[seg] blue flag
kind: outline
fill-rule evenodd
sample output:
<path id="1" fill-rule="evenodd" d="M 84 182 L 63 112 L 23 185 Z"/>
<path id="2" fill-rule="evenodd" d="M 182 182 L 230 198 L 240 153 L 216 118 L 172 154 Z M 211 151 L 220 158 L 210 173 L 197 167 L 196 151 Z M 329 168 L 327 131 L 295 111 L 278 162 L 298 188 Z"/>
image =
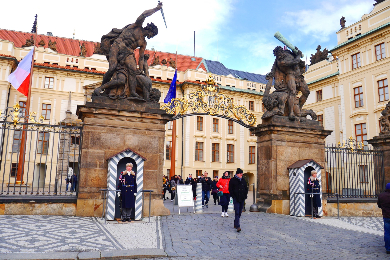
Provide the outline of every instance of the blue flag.
<path id="1" fill-rule="evenodd" d="M 176 98 L 176 86 L 177 74 L 177 70 L 175 70 L 175 73 L 169 89 L 167 94 L 164 100 L 164 103 L 168 103 L 174 98 Z"/>

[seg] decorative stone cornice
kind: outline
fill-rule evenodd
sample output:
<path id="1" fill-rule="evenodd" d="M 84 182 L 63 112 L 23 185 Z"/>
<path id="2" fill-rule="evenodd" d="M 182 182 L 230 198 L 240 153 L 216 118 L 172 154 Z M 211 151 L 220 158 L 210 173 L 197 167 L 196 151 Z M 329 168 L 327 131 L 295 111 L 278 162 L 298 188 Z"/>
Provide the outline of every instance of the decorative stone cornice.
<path id="1" fill-rule="evenodd" d="M 356 111 L 352 113 L 349 117 L 352 118 L 359 116 L 364 116 L 368 115 L 368 112 L 365 110 L 358 110 L 360 111 Z"/>

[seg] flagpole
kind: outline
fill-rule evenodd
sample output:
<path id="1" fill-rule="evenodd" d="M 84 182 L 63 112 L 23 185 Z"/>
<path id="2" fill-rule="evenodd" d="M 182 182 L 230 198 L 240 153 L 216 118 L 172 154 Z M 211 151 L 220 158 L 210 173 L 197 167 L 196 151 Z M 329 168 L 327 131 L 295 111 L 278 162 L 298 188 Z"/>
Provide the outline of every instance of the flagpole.
<path id="1" fill-rule="evenodd" d="M 171 161 L 170 178 L 171 178 L 175 175 L 176 159 L 175 161 L 176 155 L 176 120 L 173 120 L 172 135 L 172 140 L 171 157 Z M 177 50 L 176 53 L 176 68 L 175 68 L 177 71 Z M 175 109 L 175 116 L 176 114 L 176 107 Z"/>
<path id="2" fill-rule="evenodd" d="M 19 185 L 23 184 L 24 165 L 25 161 L 25 157 L 26 135 L 26 125 L 23 125 L 22 136 L 20 147 L 18 166 L 17 174 L 16 179 L 16 184 Z M 28 123 L 28 119 L 30 107 L 31 93 L 32 84 L 33 72 L 35 53 L 36 48 L 35 46 L 37 35 L 37 25 L 36 27 L 34 36 L 33 47 L 33 52 L 31 64 L 30 74 L 29 85 L 28 94 L 27 98 L 26 105 L 25 123 Z M 36 17 L 36 22 L 37 20 L 37 15 Z"/>
<path id="3" fill-rule="evenodd" d="M 170 178 L 172 178 L 175 174 L 176 160 L 176 120 L 173 120 L 172 135 L 172 140 L 171 157 L 171 163 L 170 174 Z M 175 60 L 176 68 L 176 72 L 177 70 L 177 50 L 176 53 L 176 62 Z M 175 116 L 176 114 L 176 107 L 175 109 Z M 176 92 L 176 89 L 175 90 Z"/>

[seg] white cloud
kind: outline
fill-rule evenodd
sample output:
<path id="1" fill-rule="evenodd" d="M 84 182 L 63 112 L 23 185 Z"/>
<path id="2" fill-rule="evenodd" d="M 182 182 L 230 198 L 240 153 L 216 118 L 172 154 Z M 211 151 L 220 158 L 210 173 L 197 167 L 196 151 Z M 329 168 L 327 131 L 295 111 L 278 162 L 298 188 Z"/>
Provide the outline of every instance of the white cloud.
<path id="1" fill-rule="evenodd" d="M 319 7 L 315 9 L 304 9 L 297 12 L 287 12 L 283 19 L 284 23 L 291 27 L 296 28 L 298 33 L 294 32 L 289 35 L 289 38 L 293 41 L 299 42 L 303 35 L 312 37 L 313 41 L 327 42 L 333 34 L 341 28 L 339 22 L 341 17 L 344 16 L 347 22 L 347 26 L 361 19 L 362 15 L 371 11 L 373 7 L 373 1 L 369 0 L 345 0 L 341 1 L 331 0 L 320 2 Z"/>
<path id="2" fill-rule="evenodd" d="M 17 5 L 11 1 L 4 3 L 0 20 L 0 28 L 26 32 L 31 30 L 35 14 L 38 14 L 38 34 L 45 34 L 51 31 L 55 36 L 72 38 L 75 29 L 75 39 L 95 41 L 100 41 L 102 35 L 106 34 L 113 28 L 122 28 L 128 24 L 133 23 L 144 10 L 154 8 L 157 4 L 157 0 L 145 0 L 141 1 L 131 0 L 123 0 L 103 3 L 75 0 L 69 0 L 65 2 L 59 2 L 54 5 L 42 2 L 38 5 L 31 5 L 31 1 L 20 0 Z M 159 33 L 155 38 L 148 40 L 148 49 L 153 47 L 160 51 L 175 52 L 177 46 L 178 53 L 193 55 L 193 35 L 196 30 L 196 56 L 207 56 L 210 52 L 211 47 L 220 35 L 220 27 L 230 18 L 233 0 L 199 0 L 195 1 L 183 0 L 167 0 L 162 3 L 168 29 L 166 29 L 160 12 L 154 14 L 146 19 L 144 25 L 151 21 L 159 27 Z M 14 19 L 16 14 L 19 19 Z"/>
<path id="3" fill-rule="evenodd" d="M 225 66 L 234 69 L 239 63 L 239 70 L 247 71 L 254 73 L 264 74 L 268 73 L 271 69 L 274 61 L 273 50 L 276 46 L 275 40 L 272 33 L 261 31 L 263 32 L 237 34 L 231 43 L 231 49 L 236 51 L 227 53 L 224 58 L 227 60 L 226 57 L 230 56 L 230 60 L 234 60 L 235 64 L 230 64 L 226 62 Z"/>

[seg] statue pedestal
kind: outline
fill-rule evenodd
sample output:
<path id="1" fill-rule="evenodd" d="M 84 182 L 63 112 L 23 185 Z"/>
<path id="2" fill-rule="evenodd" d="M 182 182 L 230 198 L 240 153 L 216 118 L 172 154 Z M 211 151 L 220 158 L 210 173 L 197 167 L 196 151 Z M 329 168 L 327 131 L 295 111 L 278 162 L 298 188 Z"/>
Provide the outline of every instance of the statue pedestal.
<path id="1" fill-rule="evenodd" d="M 258 186 L 257 194 L 259 206 L 261 211 L 269 213 L 289 214 L 289 175 L 287 167 L 300 160 L 307 159 L 312 159 L 321 165 L 325 166 L 325 138 L 333 132 L 325 129 L 316 121 L 311 120 L 291 121 L 286 117 L 278 116 L 274 116 L 265 120 L 251 131 L 257 136 L 257 155 L 258 159 L 257 168 L 257 188 Z M 324 187 L 325 183 L 323 178 L 322 186 Z"/>
<path id="2" fill-rule="evenodd" d="M 381 134 L 378 136 L 373 137 L 373 139 L 369 140 L 368 139 L 368 143 L 372 145 L 375 149 L 376 148 L 383 150 L 384 154 L 383 155 L 383 162 L 385 178 L 384 183 L 385 185 L 390 182 L 390 134 Z"/>
<path id="3" fill-rule="evenodd" d="M 93 97 L 93 102 L 88 102 L 83 106 L 78 106 L 77 114 L 84 124 L 82 135 L 82 149 L 76 216 L 102 216 L 103 202 L 100 190 L 107 189 L 108 159 L 124 150 L 129 149 L 145 158 L 143 173 L 143 190 L 153 190 L 151 206 L 151 215 L 170 215 L 169 210 L 164 207 L 161 194 L 162 188 L 162 183 L 164 152 L 165 124 L 171 119 L 173 115 L 166 114 L 164 110 L 159 109 L 159 103 L 151 103 L 138 100 L 113 100 L 107 97 Z M 149 196 L 145 196 L 145 202 L 144 217 L 149 215 Z"/>

